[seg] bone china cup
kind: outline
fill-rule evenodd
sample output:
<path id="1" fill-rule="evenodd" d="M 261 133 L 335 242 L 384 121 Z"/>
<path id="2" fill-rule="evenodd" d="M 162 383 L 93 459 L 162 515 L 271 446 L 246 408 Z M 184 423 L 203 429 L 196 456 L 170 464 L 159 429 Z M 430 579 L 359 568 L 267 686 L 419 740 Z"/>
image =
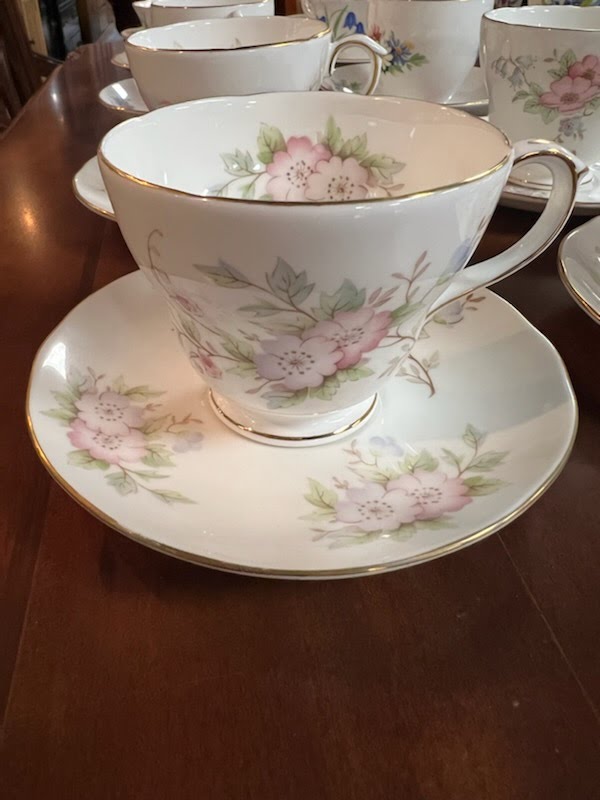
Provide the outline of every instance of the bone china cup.
<path id="1" fill-rule="evenodd" d="M 274 444 L 307 445 L 356 429 L 375 406 L 377 390 L 401 370 L 427 318 L 446 303 L 513 273 L 542 251 L 559 232 L 572 209 L 577 183 L 576 169 L 569 154 L 558 146 L 523 142 L 512 149 L 503 134 L 485 121 L 442 106 L 411 100 L 316 92 L 269 94 L 198 101 L 165 108 L 122 123 L 107 133 L 99 148 L 100 168 L 120 227 L 133 258 L 170 305 L 173 326 L 191 365 L 205 378 L 221 418 L 243 433 Z M 506 252 L 462 271 L 485 231 L 516 157 L 517 162 L 534 161 L 550 168 L 554 181 L 547 207 L 531 230 Z"/>
<path id="2" fill-rule="evenodd" d="M 366 93 L 372 93 L 379 77 L 384 48 L 364 35 L 350 36 L 335 44 L 331 44 L 331 31 L 325 23 L 305 18 L 269 17 L 254 17 L 190 22 L 144 30 L 132 35 L 125 44 L 131 70 L 144 100 L 150 109 L 194 99 L 230 95 L 243 95 L 266 92 L 317 90 L 333 68 L 339 54 L 348 46 L 360 46 L 371 59 L 372 74 Z"/>
<path id="3" fill-rule="evenodd" d="M 477 59 L 482 15 L 493 8 L 493 0 L 369 0 L 367 33 L 386 47 L 387 54 L 384 58 L 382 76 L 376 94 L 416 98 L 446 103 L 463 84 Z"/>
<path id="4" fill-rule="evenodd" d="M 482 24 L 481 58 L 490 99 L 489 121 L 500 127 L 513 142 L 526 137 L 551 139 L 572 151 L 589 166 L 600 159 L 600 8 L 579 8 L 555 6 L 498 9 L 485 15 Z M 520 170 L 518 176 L 533 183 L 544 183 L 548 178 L 537 170 Z"/>
<path id="5" fill-rule="evenodd" d="M 202 19 L 224 18 L 238 16 L 270 16 L 274 14 L 274 0 L 249 0 L 236 4 L 228 0 L 184 0 L 136 0 L 132 5 L 142 25 L 148 28 L 181 22 Z"/>

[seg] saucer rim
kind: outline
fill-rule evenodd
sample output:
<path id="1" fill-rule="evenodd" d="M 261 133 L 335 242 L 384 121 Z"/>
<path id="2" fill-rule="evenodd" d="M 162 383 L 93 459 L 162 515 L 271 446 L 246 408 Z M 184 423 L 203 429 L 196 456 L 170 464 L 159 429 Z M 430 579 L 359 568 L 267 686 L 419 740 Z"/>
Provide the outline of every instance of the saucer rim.
<path id="1" fill-rule="evenodd" d="M 141 116 L 149 113 L 149 109 L 143 110 L 134 110 L 130 107 L 121 106 L 110 103 L 102 97 L 103 93 L 117 84 L 121 84 L 127 81 L 131 81 L 136 82 L 132 75 L 131 77 L 111 82 L 105 86 L 98 92 L 97 97 L 101 105 L 111 111 L 129 116 Z"/>
<path id="2" fill-rule="evenodd" d="M 365 576 L 390 572 L 424 563 L 454 553 L 480 541 L 501 530 L 518 518 L 536 503 L 558 478 L 569 460 L 578 433 L 579 421 L 579 408 L 569 373 L 562 357 L 549 339 L 509 302 L 490 290 L 486 290 L 518 316 L 531 333 L 541 338 L 554 354 L 571 401 L 573 420 L 571 435 L 563 454 L 551 473 L 519 506 L 489 525 L 464 537 L 417 555 L 364 567 L 347 567 L 336 569 L 321 569 L 299 570 L 250 566 L 199 555 L 151 539 L 141 533 L 127 528 L 84 497 L 61 475 L 44 451 L 37 437 L 31 411 L 31 393 L 34 377 L 40 373 L 39 361 L 46 346 L 62 326 L 76 311 L 93 297 L 115 283 L 144 277 L 138 269 L 90 293 L 65 315 L 44 339 L 38 348 L 31 365 L 25 400 L 25 409 L 28 433 L 36 454 L 49 474 L 66 493 L 96 519 L 129 539 L 158 552 L 196 565 L 224 572 L 264 578 L 318 580 Z"/>
<path id="3" fill-rule="evenodd" d="M 557 258 L 558 272 L 561 280 L 565 288 L 571 297 L 580 308 L 596 323 L 600 325 L 600 312 L 593 308 L 572 283 L 566 266 L 564 249 L 571 243 L 571 239 L 576 239 L 575 235 L 580 233 L 582 229 L 593 222 L 598 217 L 594 217 L 582 225 L 577 227 L 564 237 L 559 246 Z"/>
<path id="4" fill-rule="evenodd" d="M 89 163 L 95 159 L 97 160 L 97 155 L 87 160 L 74 175 L 71 182 L 73 192 L 76 198 L 85 208 L 103 218 L 116 223 L 116 216 L 113 211 L 109 211 L 93 203 L 82 194 L 77 184 L 77 179 L 81 172 Z M 53 333 L 55 329 L 51 332 Z"/>

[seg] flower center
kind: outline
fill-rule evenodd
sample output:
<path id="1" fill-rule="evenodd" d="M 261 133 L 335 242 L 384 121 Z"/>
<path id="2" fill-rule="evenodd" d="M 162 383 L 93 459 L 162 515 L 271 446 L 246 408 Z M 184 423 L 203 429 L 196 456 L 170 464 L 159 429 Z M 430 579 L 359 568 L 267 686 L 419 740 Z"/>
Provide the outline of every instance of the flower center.
<path id="1" fill-rule="evenodd" d="M 93 437 L 94 442 L 104 449 L 111 451 L 118 450 L 121 444 L 121 438 L 120 436 L 105 434 L 100 432 L 96 432 Z"/>
<path id="2" fill-rule="evenodd" d="M 443 495 L 440 489 L 436 487 L 424 487 L 426 488 L 416 489 L 408 492 L 408 494 L 415 498 L 419 503 L 427 505 L 436 505 L 441 502 Z"/>
<path id="3" fill-rule="evenodd" d="M 121 420 L 123 417 L 123 409 L 119 406 L 113 403 L 104 402 L 99 404 L 94 407 L 94 410 L 99 419 L 107 421 Z"/>
<path id="4" fill-rule="evenodd" d="M 561 103 L 568 103 L 577 102 L 579 99 L 579 94 L 575 92 L 565 92 L 561 97 Z"/>
<path id="5" fill-rule="evenodd" d="M 340 347 L 346 347 L 351 345 L 355 345 L 360 343 L 364 337 L 365 333 L 363 327 L 352 327 L 354 328 L 341 330 L 333 334 L 331 338 Z"/>
<path id="6" fill-rule="evenodd" d="M 303 188 L 306 186 L 308 179 L 313 172 L 309 165 L 305 161 L 304 159 L 300 159 L 291 165 L 289 169 L 287 170 L 286 175 L 287 180 L 296 188 Z"/>
<path id="7" fill-rule="evenodd" d="M 595 77 L 595 70 L 593 69 L 587 69 L 582 75 L 582 77 L 591 81 L 593 81 Z"/>
<path id="8" fill-rule="evenodd" d="M 355 188 L 355 184 L 349 177 L 341 176 L 330 180 L 327 186 L 327 196 L 331 199 L 350 199 L 352 196 Z"/>
<path id="9" fill-rule="evenodd" d="M 368 501 L 358 504 L 358 509 L 364 520 L 376 520 L 380 521 L 388 518 L 393 515 L 393 507 L 388 503 L 383 500 L 379 500 L 375 501 Z"/>
<path id="10" fill-rule="evenodd" d="M 292 349 L 284 351 L 281 355 L 277 357 L 277 362 L 280 368 L 289 376 L 296 374 L 303 375 L 310 371 L 314 368 L 315 362 L 315 358 L 311 355 L 301 350 Z"/>

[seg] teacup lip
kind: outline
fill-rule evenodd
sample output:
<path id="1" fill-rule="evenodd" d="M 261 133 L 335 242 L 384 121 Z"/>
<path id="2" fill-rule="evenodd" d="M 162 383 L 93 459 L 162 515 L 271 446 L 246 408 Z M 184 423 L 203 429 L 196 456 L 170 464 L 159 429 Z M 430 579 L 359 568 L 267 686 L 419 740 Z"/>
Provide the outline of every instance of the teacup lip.
<path id="1" fill-rule="evenodd" d="M 308 200 L 296 201 L 277 201 L 208 195 L 167 186 L 140 178 L 115 165 L 105 153 L 105 147 L 113 136 L 118 136 L 118 131 L 133 126 L 145 123 L 154 116 L 155 118 L 173 113 L 173 109 L 188 107 L 216 105 L 235 102 L 255 102 L 272 96 L 293 103 L 303 97 L 314 97 L 314 92 L 283 92 L 254 95 L 206 98 L 182 103 L 157 109 L 139 117 L 134 117 L 119 124 L 107 132 L 101 140 L 97 149 L 97 159 L 109 170 L 131 182 L 150 189 L 163 191 L 177 196 L 184 196 L 200 200 L 206 203 L 225 203 L 252 206 L 266 206 L 272 209 L 279 207 L 363 207 L 367 205 L 386 203 L 395 204 L 414 199 L 443 193 L 478 181 L 501 170 L 511 159 L 513 154 L 512 143 L 501 129 L 489 122 L 478 117 L 428 101 L 383 96 L 339 95 L 349 99 L 365 101 L 370 105 L 377 103 L 404 105 L 408 103 L 445 109 L 447 113 L 468 119 L 474 125 L 487 126 L 495 130 L 500 136 L 506 148 L 506 152 L 500 161 L 479 173 L 467 177 L 460 181 L 428 189 L 390 197 L 372 197 L 359 200 L 312 201 Z"/>
<path id="2" fill-rule="evenodd" d="M 583 8 L 574 6 L 553 5 L 549 6 L 542 5 L 538 6 L 518 7 L 507 7 L 497 8 L 486 12 L 483 16 L 483 20 L 512 27 L 533 30 L 565 31 L 576 32 L 597 32 L 600 27 L 600 7 L 589 7 Z M 595 25 L 590 21 L 589 26 L 585 27 L 580 25 L 566 26 L 551 22 L 552 17 L 560 17 L 571 16 L 574 23 L 582 20 L 583 15 L 591 16 L 590 11 L 596 18 Z M 542 24 L 544 18 L 548 18 L 547 24 Z"/>
<path id="3" fill-rule="evenodd" d="M 187 10 L 209 9 L 218 8 L 226 8 L 242 6 L 256 6 L 268 3 L 268 0 L 240 0 L 237 2 L 234 0 L 228 0 L 222 3 L 213 3 L 209 2 L 196 4 L 187 2 L 177 3 L 172 3 L 167 0 L 148 0 L 148 7 L 152 6 L 166 9 Z"/>
<path id="4" fill-rule="evenodd" d="M 317 27 L 315 32 L 307 36 L 291 39 L 275 39 L 267 43 L 243 45 L 227 48 L 220 47 L 180 48 L 164 47 L 138 43 L 139 39 L 143 40 L 153 36 L 155 31 L 188 29 L 195 28 L 226 27 L 230 25 L 234 25 L 266 27 L 273 20 L 287 20 L 285 16 L 256 16 L 254 17 L 235 17 L 195 20 L 180 22 L 154 28 L 145 28 L 133 34 L 125 42 L 125 47 L 134 47 L 139 50 L 150 52 L 175 53 L 229 53 L 285 46 L 303 43 L 329 35 L 331 31 L 328 23 L 307 18 L 300 20 L 296 19 L 295 23 L 307 23 L 306 27 L 312 28 Z"/>

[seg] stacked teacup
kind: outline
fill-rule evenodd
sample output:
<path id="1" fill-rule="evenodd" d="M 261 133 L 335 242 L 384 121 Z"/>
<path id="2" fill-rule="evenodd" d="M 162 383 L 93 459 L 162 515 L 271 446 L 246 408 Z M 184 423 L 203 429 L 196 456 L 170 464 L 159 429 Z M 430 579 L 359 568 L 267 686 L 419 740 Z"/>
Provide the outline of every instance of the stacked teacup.
<path id="1" fill-rule="evenodd" d="M 484 0 L 373 0 L 367 9 L 370 40 L 356 23 L 349 36 L 335 42 L 328 20 L 230 15 L 148 28 L 131 36 L 126 44 L 130 65 L 151 112 L 115 127 L 98 148 L 101 171 L 123 236 L 137 264 L 168 305 L 175 331 L 192 368 L 201 375 L 218 418 L 238 433 L 267 444 L 302 446 L 325 443 L 354 432 L 375 413 L 379 388 L 400 370 L 429 318 L 450 302 L 505 277 L 529 262 L 557 235 L 572 210 L 578 179 L 577 167 L 568 152 L 552 143 L 511 143 L 498 127 L 442 105 L 399 95 L 447 100 L 476 60 L 479 19 L 489 4 Z M 546 168 L 554 179 L 545 211 L 522 240 L 500 255 L 464 270 L 486 229 L 513 166 Z M 316 91 L 344 48 L 359 46 L 371 61 L 370 92 L 378 85 L 381 55 L 386 59 L 380 88 L 388 97 Z M 148 22 L 155 23 L 153 3 Z"/>

